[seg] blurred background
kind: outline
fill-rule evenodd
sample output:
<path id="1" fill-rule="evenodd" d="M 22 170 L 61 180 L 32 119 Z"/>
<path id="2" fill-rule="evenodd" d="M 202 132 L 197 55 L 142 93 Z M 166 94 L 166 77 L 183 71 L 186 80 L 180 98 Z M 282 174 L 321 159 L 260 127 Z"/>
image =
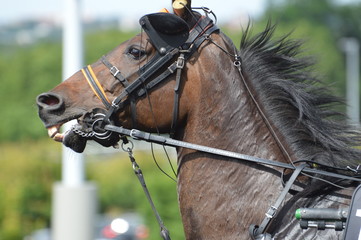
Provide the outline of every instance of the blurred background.
<path id="1" fill-rule="evenodd" d="M 47 133 L 37 115 L 35 100 L 37 95 L 52 88 L 62 81 L 62 42 L 63 0 L 45 0 L 19 1 L 1 1 L 0 30 L 0 98 L 2 103 L 0 110 L 0 240 L 45 240 L 51 225 L 51 205 L 53 184 L 61 179 L 61 145 L 49 139 Z M 301 38 L 305 40 L 304 54 L 314 56 L 317 61 L 314 70 L 331 86 L 337 94 L 344 97 L 346 93 L 346 77 L 344 40 L 351 38 L 361 42 L 361 2 L 357 0 L 276 0 L 230 1 L 231 3 L 212 0 L 192 0 L 192 6 L 206 6 L 212 9 L 217 16 L 219 26 L 239 45 L 243 27 L 252 21 L 253 33 L 261 32 L 269 19 L 278 24 L 276 35 L 281 36 L 291 32 L 291 38 Z M 95 231 L 103 235 L 111 221 L 120 217 L 127 219 L 140 230 L 128 239 L 160 239 L 158 226 L 140 186 L 137 182 L 126 154 L 119 150 L 105 151 L 94 143 L 89 143 L 85 153 L 86 180 L 96 183 L 98 190 L 99 219 Z M 92 0 L 82 0 L 82 17 L 84 29 L 84 64 L 92 63 L 119 44 L 140 32 L 138 20 L 144 14 L 155 12 L 164 7 L 171 9 L 170 1 L 160 0 L 147 1 L 143 0 L 122 2 L 113 0 L 96 1 Z M 149 144 L 136 144 L 135 155 L 145 175 L 148 186 L 160 213 L 171 234 L 172 239 L 184 239 L 182 226 L 177 203 L 176 183 L 162 173 L 154 163 Z M 173 177 L 166 155 L 162 149 L 156 148 L 154 154 L 160 166 Z M 167 150 L 174 165 L 176 158 L 173 150 Z"/>

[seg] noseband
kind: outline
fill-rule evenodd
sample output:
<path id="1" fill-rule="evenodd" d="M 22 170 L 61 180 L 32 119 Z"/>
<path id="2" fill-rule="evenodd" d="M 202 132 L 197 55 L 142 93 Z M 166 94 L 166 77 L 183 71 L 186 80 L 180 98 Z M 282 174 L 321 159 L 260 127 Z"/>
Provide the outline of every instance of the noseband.
<path id="1" fill-rule="evenodd" d="M 106 95 L 104 90 L 93 71 L 90 65 L 83 68 L 82 72 L 91 88 L 95 94 L 102 102 L 107 110 L 104 119 L 104 126 L 115 113 L 123 110 L 130 103 L 133 126 L 136 124 L 136 100 L 144 96 L 148 90 L 152 89 L 172 74 L 176 72 L 176 80 L 174 89 L 173 118 L 171 128 L 171 137 L 175 133 L 177 118 L 178 120 L 179 96 L 179 91 L 181 72 L 185 63 L 206 39 L 208 39 L 209 35 L 219 30 L 219 29 L 207 15 L 200 17 L 194 27 L 190 31 L 187 23 L 176 15 L 168 13 L 157 13 L 143 16 L 140 20 L 140 24 L 142 28 L 147 34 L 152 44 L 157 50 L 156 55 L 147 63 L 137 71 L 138 78 L 131 83 L 122 75 L 120 70 L 103 56 L 101 60 L 104 65 L 108 68 L 113 77 L 123 85 L 124 89 L 111 103 Z M 157 23 L 153 23 L 158 19 L 163 22 L 170 20 L 177 23 L 179 27 L 183 31 L 180 36 L 177 35 L 170 38 L 159 32 L 159 28 L 155 27 Z M 151 80 L 150 79 L 157 71 L 176 57 L 178 58 L 172 63 L 160 74 Z M 179 46 L 179 38 L 184 38 L 181 44 Z M 185 26 L 187 29 L 186 33 L 184 30 Z"/>

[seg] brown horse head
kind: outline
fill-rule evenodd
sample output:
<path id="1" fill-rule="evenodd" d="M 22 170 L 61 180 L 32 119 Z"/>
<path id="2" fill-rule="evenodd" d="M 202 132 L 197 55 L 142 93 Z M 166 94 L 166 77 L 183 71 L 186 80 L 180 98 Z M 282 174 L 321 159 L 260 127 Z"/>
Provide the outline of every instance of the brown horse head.
<path id="1" fill-rule="evenodd" d="M 297 160 L 313 162 L 312 166 L 333 166 L 341 168 L 358 165 L 361 152 L 353 147 L 360 144 L 360 133 L 349 125 L 331 120 L 340 117 L 339 113 L 328 109 L 339 101 L 323 88 L 318 87 L 318 79 L 308 72 L 310 63 L 297 55 L 300 51 L 300 43 L 283 38 L 273 42 L 272 37 L 275 28 L 269 24 L 259 36 L 251 37 L 247 31 L 243 34 L 239 51 L 233 44 L 213 23 L 211 18 L 190 10 L 190 1 L 175 0 L 173 6 L 176 14 L 158 13 L 144 16 L 140 20 L 143 32 L 120 45 L 98 61 L 84 68 L 49 92 L 39 95 L 37 101 L 40 116 L 51 137 L 79 152 L 84 150 L 86 140 L 93 139 L 105 146 L 114 145 L 120 138 L 104 130 L 103 126 L 109 122 L 129 128 L 133 127 L 152 132 L 167 133 L 175 131 L 174 137 L 181 140 L 268 159 L 297 164 Z M 276 200 L 280 191 L 282 170 L 181 148 L 178 148 L 178 189 L 180 208 L 187 239 L 249 239 L 249 224 L 262 222 L 265 213 Z M 351 190 L 337 191 L 326 183 L 308 178 L 302 186 L 304 190 L 286 200 L 285 206 L 268 229 L 276 239 L 321 239 L 340 239 L 340 234 L 330 230 L 320 233 L 313 230 L 301 230 L 293 217 L 293 212 L 298 206 L 309 207 L 338 207 L 349 202 L 342 196 L 351 195 Z M 59 134 L 60 125 L 77 118 L 79 124 L 66 134 Z"/>
<path id="2" fill-rule="evenodd" d="M 139 20 L 144 31 L 133 38 L 123 43 L 94 63 L 77 72 L 71 77 L 48 92 L 41 94 L 36 98 L 39 111 L 39 115 L 48 131 L 50 137 L 61 142 L 79 152 L 83 151 L 87 134 L 91 131 L 94 116 L 105 116 L 111 111 L 106 119 L 126 127 L 136 127 L 147 131 L 168 133 L 173 121 L 180 123 L 184 122 L 191 106 L 191 102 L 187 101 L 197 91 L 195 83 L 185 85 L 186 79 L 194 79 L 196 74 L 193 64 L 187 64 L 176 81 L 176 70 L 184 63 L 183 59 L 177 60 L 180 55 L 186 54 L 189 58 L 195 59 L 200 55 L 197 51 L 202 42 L 196 43 L 207 31 L 213 25 L 211 20 L 203 18 L 197 13 L 190 13 L 188 8 L 178 15 L 167 13 L 158 13 L 146 15 Z M 59 134 L 60 126 L 72 119 L 78 119 L 79 124 L 75 127 L 77 131 L 71 131 L 66 134 Z M 114 145 L 120 138 L 114 137 L 104 140 L 95 139 L 103 145 L 108 146 Z M 173 99 L 176 93 L 178 97 L 176 110 L 172 110 L 175 104 L 167 99 Z M 173 88 L 177 83 L 177 91 Z"/>

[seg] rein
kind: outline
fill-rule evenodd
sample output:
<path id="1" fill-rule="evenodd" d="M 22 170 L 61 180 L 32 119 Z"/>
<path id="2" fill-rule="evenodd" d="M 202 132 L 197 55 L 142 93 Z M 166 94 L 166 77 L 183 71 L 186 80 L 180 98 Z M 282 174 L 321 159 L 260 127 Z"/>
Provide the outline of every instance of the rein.
<path id="1" fill-rule="evenodd" d="M 135 129 L 128 129 L 109 124 L 104 127 L 104 129 L 113 132 L 115 132 L 121 135 L 128 136 L 136 140 L 143 140 L 147 142 L 173 147 L 178 147 L 185 148 L 221 156 L 254 163 L 262 165 L 266 165 L 286 169 L 294 170 L 297 168 L 295 165 L 257 157 L 235 152 L 220 149 L 196 144 L 186 142 L 169 138 L 163 136 L 155 135 Z M 361 178 L 358 177 L 359 175 L 355 174 L 357 177 L 354 177 L 342 174 L 330 172 L 308 167 L 305 167 L 301 172 L 303 173 L 314 174 L 331 177 L 343 180 L 347 180 L 359 182 L 361 183 Z"/>
<path id="2" fill-rule="evenodd" d="M 174 139 L 145 132 L 135 129 L 128 129 L 109 124 L 110 125 L 105 125 L 104 129 L 108 131 L 115 132 L 123 136 L 128 136 L 135 140 L 141 140 L 152 143 L 158 144 L 164 146 L 168 146 L 178 148 L 185 148 L 220 156 L 231 158 L 264 166 L 263 165 L 293 170 L 293 172 L 290 178 L 287 182 L 275 203 L 269 208 L 265 214 L 266 216 L 260 225 L 252 224 L 249 229 L 250 237 L 255 240 L 258 239 L 271 240 L 272 236 L 266 232 L 268 226 L 277 215 L 282 203 L 285 199 L 287 194 L 290 190 L 299 175 L 304 174 L 310 176 L 309 174 L 330 177 L 341 180 L 355 181 L 361 183 L 361 178 L 359 178 L 359 172 L 354 172 L 354 170 L 348 166 L 347 168 L 354 173 L 356 177 L 346 175 L 328 171 L 313 168 L 313 163 L 311 166 L 305 163 L 301 163 L 300 165 L 296 166 L 293 164 L 278 162 L 276 161 L 243 154 L 220 149 L 186 142 Z M 161 234 L 163 237 L 162 226 L 162 222 L 158 220 L 159 215 L 157 211 L 149 198 L 147 191 L 144 187 L 142 181 L 140 181 L 151 205 L 154 213 L 157 217 L 158 222 L 161 228 Z"/>

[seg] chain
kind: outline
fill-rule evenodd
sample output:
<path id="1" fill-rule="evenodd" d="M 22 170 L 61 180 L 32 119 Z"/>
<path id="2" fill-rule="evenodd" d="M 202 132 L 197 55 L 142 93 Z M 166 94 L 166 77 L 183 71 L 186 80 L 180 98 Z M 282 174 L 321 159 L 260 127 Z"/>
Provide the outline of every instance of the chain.
<path id="1" fill-rule="evenodd" d="M 94 131 L 86 132 L 85 132 L 81 130 L 77 129 L 75 125 L 73 125 L 71 129 L 71 131 L 72 131 L 76 134 L 84 138 L 92 138 L 95 134 L 95 132 Z"/>
<path id="2" fill-rule="evenodd" d="M 131 140 L 130 142 L 129 140 L 130 146 L 128 147 L 124 146 L 127 145 L 123 142 L 121 146 L 124 151 L 128 153 L 129 158 L 132 164 L 133 169 L 136 176 L 137 176 L 140 183 L 151 207 L 154 214 L 158 222 L 160 229 L 160 233 L 161 237 L 165 240 L 171 240 L 169 232 L 165 226 L 155 206 L 148 189 L 146 185 L 144 177 L 142 171 L 140 167 L 137 163 L 133 155 L 133 149 L 134 145 Z"/>

